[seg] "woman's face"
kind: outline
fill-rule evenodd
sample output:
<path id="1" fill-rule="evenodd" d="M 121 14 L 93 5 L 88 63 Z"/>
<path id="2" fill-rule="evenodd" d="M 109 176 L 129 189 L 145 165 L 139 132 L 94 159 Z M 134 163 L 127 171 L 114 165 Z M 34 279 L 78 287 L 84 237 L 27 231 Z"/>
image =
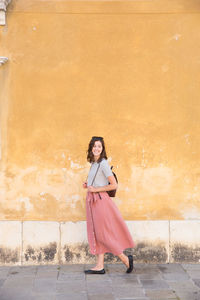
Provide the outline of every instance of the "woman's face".
<path id="1" fill-rule="evenodd" d="M 99 158 L 101 153 L 103 149 L 101 141 L 95 141 L 95 143 L 92 149 L 92 152 L 95 158 L 98 159 Z"/>

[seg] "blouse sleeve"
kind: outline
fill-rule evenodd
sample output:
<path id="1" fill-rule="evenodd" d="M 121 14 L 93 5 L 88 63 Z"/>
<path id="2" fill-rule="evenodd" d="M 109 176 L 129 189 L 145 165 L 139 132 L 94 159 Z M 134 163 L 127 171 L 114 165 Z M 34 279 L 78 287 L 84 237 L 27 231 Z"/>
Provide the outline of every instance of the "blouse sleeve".
<path id="1" fill-rule="evenodd" d="M 108 177 L 113 175 L 112 171 L 107 160 L 105 159 L 104 159 L 101 164 L 102 166 L 102 170 L 105 176 Z"/>

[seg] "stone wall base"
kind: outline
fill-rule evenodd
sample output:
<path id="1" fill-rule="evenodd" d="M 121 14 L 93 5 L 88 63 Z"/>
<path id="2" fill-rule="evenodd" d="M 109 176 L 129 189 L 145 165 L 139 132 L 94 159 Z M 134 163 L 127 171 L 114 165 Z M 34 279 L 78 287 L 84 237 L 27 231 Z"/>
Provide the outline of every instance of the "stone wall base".
<path id="1" fill-rule="evenodd" d="M 0 221 L 0 265 L 25 265 L 48 264 L 95 263 L 95 256 L 90 254 L 87 239 L 86 221 L 74 222 L 31 221 Z M 124 250 L 127 254 L 132 253 L 134 257 L 135 262 L 148 263 L 164 263 L 175 262 L 200 263 L 200 220 L 175 221 L 175 220 L 153 221 L 125 221 L 136 244 L 135 248 Z M 105 263 L 119 262 L 119 258 L 109 253 L 105 253 Z"/>

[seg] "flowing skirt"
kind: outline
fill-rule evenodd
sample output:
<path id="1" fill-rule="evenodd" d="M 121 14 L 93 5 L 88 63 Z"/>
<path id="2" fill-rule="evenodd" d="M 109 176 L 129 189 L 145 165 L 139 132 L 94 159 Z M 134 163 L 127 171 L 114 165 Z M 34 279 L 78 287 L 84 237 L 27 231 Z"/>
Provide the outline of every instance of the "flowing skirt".
<path id="1" fill-rule="evenodd" d="M 127 226 L 121 215 L 121 214 L 116 205 L 106 192 L 95 193 L 87 192 L 86 205 L 87 227 L 87 233 L 90 250 L 91 254 L 95 255 L 98 254 L 102 254 L 108 252 L 113 254 L 118 255 L 122 253 L 124 249 L 134 247 L 134 243 Z"/>

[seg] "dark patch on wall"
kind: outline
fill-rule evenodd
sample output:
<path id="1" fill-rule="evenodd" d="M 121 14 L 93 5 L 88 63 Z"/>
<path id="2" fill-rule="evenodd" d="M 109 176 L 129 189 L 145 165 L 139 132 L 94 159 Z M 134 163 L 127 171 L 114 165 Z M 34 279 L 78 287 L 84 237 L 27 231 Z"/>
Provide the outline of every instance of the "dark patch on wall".
<path id="1" fill-rule="evenodd" d="M 43 261 L 49 262 L 53 261 L 57 252 L 57 244 L 56 242 L 52 242 L 47 246 L 34 249 L 32 246 L 28 246 L 24 254 L 25 260 L 27 261 L 31 261 L 39 263 Z"/>
<path id="2" fill-rule="evenodd" d="M 132 253 L 135 261 L 145 263 L 163 263 L 167 262 L 167 258 L 168 258 L 166 247 L 161 244 L 159 245 L 155 245 L 147 243 L 138 243 L 136 247 L 132 249 Z M 127 254 L 130 254 L 131 250 L 127 251 L 130 252 Z"/>
<path id="3" fill-rule="evenodd" d="M 111 253 L 105 253 L 104 258 L 105 263 L 111 263 L 118 262 L 121 260 L 117 257 L 119 256 L 115 256 Z"/>
<path id="4" fill-rule="evenodd" d="M 85 251 L 87 259 L 93 259 L 94 257 L 94 255 L 90 253 L 90 251 L 89 244 L 84 244 Z"/>
<path id="5" fill-rule="evenodd" d="M 191 247 L 181 244 L 177 243 L 173 245 L 171 252 L 172 261 L 177 262 L 194 263 L 199 263 L 200 259 L 200 247 Z"/>
<path id="6" fill-rule="evenodd" d="M 15 263 L 19 262 L 19 257 L 20 257 L 19 253 L 19 249 L 14 249 L 14 250 L 4 247 L 0 247 L 0 263 L 4 264 L 9 263 Z"/>
<path id="7" fill-rule="evenodd" d="M 161 263 L 166 262 L 168 257 L 166 249 L 163 245 L 157 245 L 157 246 L 145 243 L 140 243 L 134 248 L 130 248 L 125 250 L 124 252 L 126 255 L 133 254 L 134 258 L 134 260 L 138 262 L 142 262 Z M 63 249 L 64 252 L 65 262 L 70 263 L 89 263 L 93 263 L 95 260 L 95 255 L 92 255 L 89 250 L 89 245 L 84 243 L 80 243 L 82 244 L 70 245 L 65 245 Z M 105 263 L 111 263 L 120 262 L 120 261 L 119 257 L 114 255 L 111 253 L 105 253 Z"/>
<path id="8" fill-rule="evenodd" d="M 65 260 L 65 262 L 72 263 L 77 263 L 85 261 L 87 262 L 89 260 L 94 259 L 94 255 L 90 254 L 89 249 L 89 245 L 84 243 L 76 243 L 78 244 L 70 245 L 65 245 L 63 248 Z"/>
<path id="9" fill-rule="evenodd" d="M 64 253 L 65 257 L 65 260 L 68 262 L 73 261 L 73 257 L 74 257 L 73 253 L 68 246 Z M 65 247 L 66 249 L 66 246 Z"/>
<path id="10" fill-rule="evenodd" d="M 35 252 L 35 250 L 30 246 L 28 246 L 24 255 L 27 262 L 28 261 L 30 260 L 28 259 L 33 260 L 33 258 L 32 258 Z"/>
<path id="11" fill-rule="evenodd" d="M 48 261 L 52 261 L 54 258 L 57 251 L 57 245 L 55 241 L 54 243 L 50 243 L 50 245 L 44 248 L 43 249 L 44 256 L 44 260 Z"/>

